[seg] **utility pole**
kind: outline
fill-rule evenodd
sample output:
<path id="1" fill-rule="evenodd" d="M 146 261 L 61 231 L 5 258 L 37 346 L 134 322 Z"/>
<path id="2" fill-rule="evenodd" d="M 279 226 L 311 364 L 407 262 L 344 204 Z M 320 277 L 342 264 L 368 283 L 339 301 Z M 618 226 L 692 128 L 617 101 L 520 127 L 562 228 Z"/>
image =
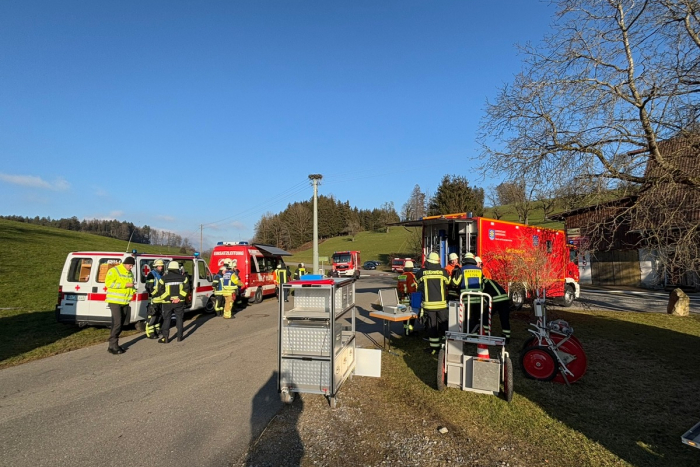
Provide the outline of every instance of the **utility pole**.
<path id="1" fill-rule="evenodd" d="M 311 180 L 314 189 L 313 202 L 313 270 L 314 274 L 317 274 L 319 270 L 318 265 L 318 213 L 317 203 L 318 185 L 322 178 L 322 174 L 311 174 L 307 177 Z"/>
<path id="2" fill-rule="evenodd" d="M 200 224 L 200 249 L 199 251 L 201 255 L 203 251 L 203 224 Z"/>

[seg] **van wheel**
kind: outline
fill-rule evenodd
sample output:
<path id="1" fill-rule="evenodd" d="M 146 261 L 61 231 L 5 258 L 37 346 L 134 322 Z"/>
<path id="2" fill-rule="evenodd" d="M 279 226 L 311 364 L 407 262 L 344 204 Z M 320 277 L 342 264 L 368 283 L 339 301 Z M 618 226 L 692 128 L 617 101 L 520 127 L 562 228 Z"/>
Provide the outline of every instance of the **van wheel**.
<path id="1" fill-rule="evenodd" d="M 146 327 L 146 325 L 145 321 L 138 321 L 134 324 L 136 331 L 140 332 L 144 332 Z"/>
<path id="2" fill-rule="evenodd" d="M 212 313 L 215 311 L 214 300 L 214 296 L 210 296 L 212 297 L 209 297 L 205 306 L 205 311 L 208 313 Z"/>
<path id="3" fill-rule="evenodd" d="M 253 303 L 257 304 L 262 302 L 263 298 L 262 289 L 258 287 L 255 293 Z"/>

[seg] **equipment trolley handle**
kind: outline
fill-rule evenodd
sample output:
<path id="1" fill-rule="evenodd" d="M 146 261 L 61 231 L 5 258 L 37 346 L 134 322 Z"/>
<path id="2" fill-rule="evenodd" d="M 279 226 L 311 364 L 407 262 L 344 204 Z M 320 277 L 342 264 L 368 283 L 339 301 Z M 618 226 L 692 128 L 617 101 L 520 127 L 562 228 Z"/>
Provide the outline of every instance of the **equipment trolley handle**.
<path id="1" fill-rule="evenodd" d="M 465 308 L 465 304 L 464 299 L 467 298 L 466 305 L 466 322 L 468 327 L 470 322 L 471 308 L 471 304 L 470 297 L 480 297 L 479 314 L 479 335 L 484 335 L 483 326 L 483 316 L 484 300 L 487 300 L 488 304 L 488 330 L 489 328 L 488 336 L 490 334 L 492 315 L 492 300 L 491 296 L 483 292 L 471 292 L 467 291 L 465 292 L 461 292 L 459 297 L 460 303 L 460 307 Z M 467 333 L 473 333 L 472 330 L 467 328 Z"/>

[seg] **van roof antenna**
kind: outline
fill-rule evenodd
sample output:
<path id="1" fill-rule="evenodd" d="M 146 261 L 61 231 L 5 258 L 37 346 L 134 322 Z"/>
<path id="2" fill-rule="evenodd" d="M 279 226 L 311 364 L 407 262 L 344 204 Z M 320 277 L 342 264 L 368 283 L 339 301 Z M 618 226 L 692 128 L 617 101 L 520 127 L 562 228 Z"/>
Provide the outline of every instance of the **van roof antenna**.
<path id="1" fill-rule="evenodd" d="M 125 252 L 128 253 L 130 251 L 129 248 L 131 240 L 135 231 L 136 230 L 132 230 L 131 234 L 128 241 L 127 247 Z"/>

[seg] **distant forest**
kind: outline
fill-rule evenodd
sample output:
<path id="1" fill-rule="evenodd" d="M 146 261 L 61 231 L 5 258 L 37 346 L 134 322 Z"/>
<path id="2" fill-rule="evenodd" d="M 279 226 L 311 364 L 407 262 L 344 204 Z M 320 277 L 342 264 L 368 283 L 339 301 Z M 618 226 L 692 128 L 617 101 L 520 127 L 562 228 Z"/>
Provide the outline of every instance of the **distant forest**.
<path id="1" fill-rule="evenodd" d="M 167 246 L 172 247 L 181 247 L 187 249 L 193 249 L 188 239 L 174 233 L 151 228 L 147 225 L 139 228 L 130 222 L 114 220 L 101 220 L 93 219 L 80 221 L 77 217 L 54 219 L 47 217 L 27 217 L 12 215 L 8 216 L 0 216 L 1 219 L 52 227 L 80 232 L 84 232 L 136 243 Z"/>

